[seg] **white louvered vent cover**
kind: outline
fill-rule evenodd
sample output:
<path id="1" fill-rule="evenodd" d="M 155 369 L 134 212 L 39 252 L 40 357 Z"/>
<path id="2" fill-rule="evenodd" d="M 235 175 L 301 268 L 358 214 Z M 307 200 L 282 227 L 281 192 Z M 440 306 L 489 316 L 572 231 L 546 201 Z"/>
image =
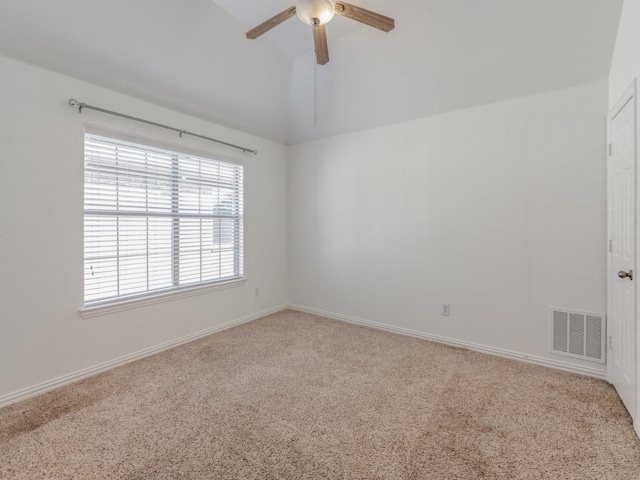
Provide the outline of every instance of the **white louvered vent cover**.
<path id="1" fill-rule="evenodd" d="M 605 363 L 606 331 L 606 315 L 600 314 L 572 311 L 552 307 L 550 316 L 551 324 L 551 352 L 572 357 L 601 363 Z"/>

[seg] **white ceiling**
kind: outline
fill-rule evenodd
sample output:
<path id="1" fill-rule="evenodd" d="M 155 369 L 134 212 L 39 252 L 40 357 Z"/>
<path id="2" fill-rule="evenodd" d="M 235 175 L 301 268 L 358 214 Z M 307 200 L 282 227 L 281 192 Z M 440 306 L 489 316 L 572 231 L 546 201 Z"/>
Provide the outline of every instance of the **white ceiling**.
<path id="1" fill-rule="evenodd" d="M 0 0 L 0 54 L 18 59 L 125 93 L 189 114 L 244 131 L 280 141 L 287 141 L 291 74 L 291 60 L 266 43 L 250 43 L 244 36 L 245 25 L 208 0 Z"/>
<path id="2" fill-rule="evenodd" d="M 329 37 L 330 63 L 318 70 L 318 124 L 313 123 L 313 85 L 312 52 L 294 59 L 292 82 L 291 125 L 290 137 L 299 142 L 391 124 L 607 79 L 609 72 L 623 0 L 409 0 L 392 12 L 397 27 L 387 35 L 366 26 L 335 40 Z"/>
<path id="3" fill-rule="evenodd" d="M 308 28 L 294 17 L 257 40 L 246 40 L 244 32 L 295 3 L 289 0 L 0 0 L 0 53 L 8 56 L 104 86 L 208 120 L 282 142 L 297 142 L 369 128 L 604 79 L 608 76 L 622 0 L 351 0 L 356 4 L 396 18 L 396 29 L 387 34 L 339 16 L 327 26 L 331 62 L 318 69 L 318 125 L 313 125 L 314 71 L 312 38 Z"/>

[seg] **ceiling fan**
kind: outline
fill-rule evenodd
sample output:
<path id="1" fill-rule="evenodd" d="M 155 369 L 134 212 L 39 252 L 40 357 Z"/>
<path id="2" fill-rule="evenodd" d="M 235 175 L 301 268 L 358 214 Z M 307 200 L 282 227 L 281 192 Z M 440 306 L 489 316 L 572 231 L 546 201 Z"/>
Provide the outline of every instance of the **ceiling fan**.
<path id="1" fill-rule="evenodd" d="M 305 23 L 312 26 L 317 64 L 322 65 L 328 63 L 329 57 L 325 24 L 329 22 L 336 13 L 378 29 L 387 33 L 395 27 L 394 19 L 350 4 L 339 0 L 297 0 L 297 5 L 289 8 L 278 14 L 246 33 L 247 39 L 255 39 L 297 14 L 300 19 Z"/>

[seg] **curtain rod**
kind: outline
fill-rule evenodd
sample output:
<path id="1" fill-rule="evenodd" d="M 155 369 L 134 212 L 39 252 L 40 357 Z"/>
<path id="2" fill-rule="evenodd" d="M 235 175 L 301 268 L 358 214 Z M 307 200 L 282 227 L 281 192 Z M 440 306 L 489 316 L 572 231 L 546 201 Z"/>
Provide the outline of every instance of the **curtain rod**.
<path id="1" fill-rule="evenodd" d="M 207 140 L 237 149 L 241 150 L 246 153 L 258 154 L 257 150 L 248 148 L 233 144 L 209 137 L 201 135 L 184 130 L 132 116 L 113 111 L 90 105 L 80 102 L 75 99 L 71 98 L 68 103 L 72 108 L 78 108 L 78 112 L 81 113 L 83 109 L 89 109 L 143 123 L 177 132 L 180 136 L 187 135 Z"/>

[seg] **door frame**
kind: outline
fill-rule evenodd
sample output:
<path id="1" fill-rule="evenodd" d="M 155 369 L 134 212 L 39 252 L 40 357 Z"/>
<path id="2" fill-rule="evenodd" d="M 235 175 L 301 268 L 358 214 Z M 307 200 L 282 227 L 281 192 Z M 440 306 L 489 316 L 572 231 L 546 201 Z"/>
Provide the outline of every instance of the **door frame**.
<path id="1" fill-rule="evenodd" d="M 609 112 L 607 119 L 607 150 L 606 154 L 607 162 L 607 260 L 607 315 L 611 320 L 611 310 L 612 270 L 611 253 L 609 247 L 609 241 L 611 237 L 611 196 L 612 190 L 610 182 L 611 177 L 610 146 L 612 141 L 611 136 L 611 125 L 613 120 L 629 102 L 633 102 L 635 127 L 634 131 L 635 137 L 635 174 L 636 178 L 635 205 L 635 234 L 636 238 L 635 253 L 635 263 L 632 267 L 634 272 L 638 272 L 638 262 L 640 235 L 640 161 L 638 140 L 640 139 L 640 127 L 638 120 L 639 103 L 638 98 L 638 79 L 634 79 L 631 85 L 624 93 Z M 640 405 L 638 405 L 640 398 L 640 320 L 639 315 L 640 281 L 636 281 L 634 291 L 636 309 L 635 316 L 635 333 L 634 350 L 635 362 L 634 395 L 633 404 L 635 412 L 630 412 L 633 419 L 636 432 L 640 438 Z M 612 362 L 608 359 L 607 364 L 608 378 L 611 382 L 611 368 Z M 609 328 L 607 334 L 607 358 L 609 359 L 610 350 L 609 333 Z"/>

